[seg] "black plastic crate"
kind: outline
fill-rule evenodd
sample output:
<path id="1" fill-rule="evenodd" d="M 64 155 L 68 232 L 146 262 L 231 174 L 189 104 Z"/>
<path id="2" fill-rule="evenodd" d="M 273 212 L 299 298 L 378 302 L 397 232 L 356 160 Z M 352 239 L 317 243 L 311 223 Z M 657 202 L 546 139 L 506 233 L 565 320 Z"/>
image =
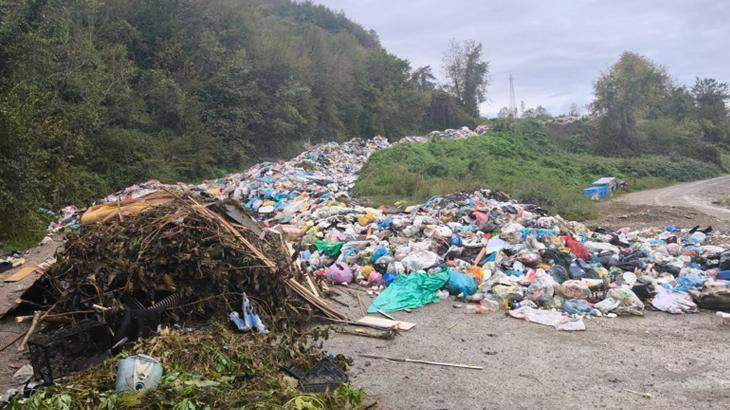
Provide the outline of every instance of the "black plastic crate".
<path id="1" fill-rule="evenodd" d="M 303 392 L 310 393 L 319 392 L 323 392 L 327 390 L 334 390 L 342 384 L 348 382 L 349 378 L 345 372 L 338 367 L 329 359 L 323 359 L 303 376 L 299 380 L 299 389 Z"/>
<path id="2" fill-rule="evenodd" d="M 47 385 L 53 384 L 54 378 L 59 378 L 85 369 L 97 364 L 106 357 L 113 342 L 113 338 L 109 329 L 105 324 L 91 320 L 86 320 L 75 325 L 59 329 L 49 333 L 40 335 L 31 339 L 28 343 L 29 350 L 35 378 L 41 380 Z"/>

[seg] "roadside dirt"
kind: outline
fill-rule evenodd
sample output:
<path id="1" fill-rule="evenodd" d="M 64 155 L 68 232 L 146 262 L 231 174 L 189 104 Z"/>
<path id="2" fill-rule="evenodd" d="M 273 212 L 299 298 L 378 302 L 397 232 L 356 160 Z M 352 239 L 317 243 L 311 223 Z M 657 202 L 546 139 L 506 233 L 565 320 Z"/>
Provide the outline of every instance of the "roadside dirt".
<path id="1" fill-rule="evenodd" d="M 17 387 L 18 380 L 14 380 L 12 376 L 18 369 L 29 361 L 27 353 L 17 351 L 17 347 L 20 342 L 17 337 L 27 332 L 31 322 L 16 323 L 14 316 L 19 315 L 32 315 L 32 310 L 26 309 L 11 312 L 3 318 L 7 311 L 15 307 L 16 301 L 38 276 L 32 275 L 16 283 L 7 283 L 3 280 L 24 267 L 34 267 L 55 253 L 56 249 L 62 245 L 62 240 L 56 236 L 53 241 L 29 250 L 25 255 L 26 263 L 20 267 L 7 271 L 0 275 L 0 349 L 5 348 L 0 354 L 0 395 L 5 393 L 8 388 Z"/>
<path id="2" fill-rule="evenodd" d="M 637 205 L 676 206 L 692 208 L 723 220 L 730 220 L 730 209 L 712 203 L 730 194 L 730 174 L 720 177 L 675 185 L 664 188 L 637 192 L 624 195 L 617 200 L 620 202 Z"/>
<path id="3" fill-rule="evenodd" d="M 674 316 L 661 312 L 647 312 L 645 317 L 594 318 L 586 321 L 587 330 L 582 332 L 560 332 L 551 328 L 507 317 L 502 313 L 471 315 L 452 307 L 454 302 L 450 300 L 409 313 L 394 313 L 396 319 L 417 323 L 416 327 L 390 341 L 338 334 L 325 343 L 325 349 L 333 353 L 344 353 L 356 359 L 350 374 L 352 384 L 364 389 L 384 409 L 516 408 L 728 408 L 730 404 L 730 354 L 725 347 L 730 328 L 723 326 L 713 312 Z M 484 366 L 484 370 L 459 369 L 358 357 L 367 354 Z M 350 306 L 357 306 L 357 300 L 346 300 Z M 348 313 L 358 318 L 357 308 Z"/>
<path id="4" fill-rule="evenodd" d="M 711 237 L 711 241 L 716 244 L 730 243 L 730 209 L 724 207 L 716 202 L 730 196 L 730 175 L 716 178 L 675 185 L 663 188 L 624 194 L 611 201 L 598 203 L 600 217 L 585 223 L 590 226 L 601 226 L 615 230 L 624 227 L 639 229 L 655 227 L 665 227 L 671 225 L 683 228 L 690 228 L 698 225 L 702 227 L 712 226 L 715 231 Z"/>

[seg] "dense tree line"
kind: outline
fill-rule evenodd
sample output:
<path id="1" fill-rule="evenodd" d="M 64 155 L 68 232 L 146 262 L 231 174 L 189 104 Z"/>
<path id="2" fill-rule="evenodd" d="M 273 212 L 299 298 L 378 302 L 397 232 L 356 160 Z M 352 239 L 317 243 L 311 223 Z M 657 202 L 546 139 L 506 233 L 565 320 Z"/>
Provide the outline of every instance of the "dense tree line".
<path id="1" fill-rule="evenodd" d="M 595 99 L 590 108 L 597 121 L 596 140 L 596 150 L 601 153 L 617 155 L 633 155 L 643 153 L 654 153 L 682 155 L 713 162 L 722 166 L 720 151 L 730 145 L 730 113 L 725 102 L 730 96 L 730 91 L 727 84 L 710 78 L 697 78 L 691 88 L 673 81 L 665 68 L 636 53 L 624 52 L 607 73 L 600 76 L 594 84 Z"/>
<path id="2" fill-rule="evenodd" d="M 391 136 L 474 123 L 478 115 L 473 104 L 479 97 L 473 94 L 470 100 L 415 81 L 408 62 L 384 51 L 376 34 L 321 6 L 284 0 L 15 0 L 0 3 L 0 241 L 35 224 L 38 206 L 55 209 L 70 203 L 82 204 L 129 184 L 151 178 L 172 181 L 213 177 L 263 159 L 290 155 L 306 142 L 381 135 Z M 481 86 L 470 71 L 470 88 Z"/>
<path id="3" fill-rule="evenodd" d="M 671 78 L 666 68 L 637 53 L 623 52 L 616 63 L 594 81 L 594 100 L 588 107 L 590 113 L 577 122 L 579 111 L 577 106 L 571 108 L 570 118 L 554 119 L 548 115 L 528 115 L 530 110 L 525 111 L 523 117 L 539 119 L 550 124 L 551 135 L 570 151 L 620 157 L 637 157 L 649 154 L 666 155 L 672 158 L 693 158 L 708 162 L 723 168 L 727 166 L 723 161 L 723 153 L 730 151 L 730 88 L 727 83 L 710 78 L 696 78 L 694 84 L 688 85 L 679 83 Z"/>

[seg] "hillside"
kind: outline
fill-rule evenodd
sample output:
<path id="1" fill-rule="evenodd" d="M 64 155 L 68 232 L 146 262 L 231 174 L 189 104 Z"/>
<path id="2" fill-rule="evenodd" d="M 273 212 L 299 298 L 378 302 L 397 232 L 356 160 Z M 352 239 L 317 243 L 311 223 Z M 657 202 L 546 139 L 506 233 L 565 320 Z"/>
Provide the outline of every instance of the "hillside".
<path id="1" fill-rule="evenodd" d="M 400 135 L 421 129 L 426 97 L 409 82 L 410 63 L 384 51 L 375 33 L 322 6 L 283 0 L 146 1 L 24 1 L 0 3 L 0 241 L 32 242 L 45 225 L 40 207 L 55 210 L 69 204 L 84 205 L 117 189 L 151 178 L 172 182 L 214 177 L 265 159 L 291 157 L 305 142 L 382 135 Z"/>
<path id="2" fill-rule="evenodd" d="M 513 129 L 488 133 L 479 137 L 462 140 L 437 140 L 421 144 L 400 144 L 375 153 L 362 169 L 354 191 L 357 195 L 378 202 L 390 203 L 400 200 L 411 202 L 422 201 L 433 195 L 441 195 L 480 188 L 487 188 L 504 191 L 524 202 L 539 204 L 568 218 L 585 219 L 594 215 L 592 203 L 581 198 L 581 190 L 601 176 L 615 176 L 626 180 L 633 190 L 665 185 L 669 183 L 707 178 L 721 174 L 720 168 L 714 164 L 680 156 L 645 155 L 627 158 L 612 158 L 603 156 L 568 152 L 547 135 L 543 126 L 531 121 L 520 121 Z"/>

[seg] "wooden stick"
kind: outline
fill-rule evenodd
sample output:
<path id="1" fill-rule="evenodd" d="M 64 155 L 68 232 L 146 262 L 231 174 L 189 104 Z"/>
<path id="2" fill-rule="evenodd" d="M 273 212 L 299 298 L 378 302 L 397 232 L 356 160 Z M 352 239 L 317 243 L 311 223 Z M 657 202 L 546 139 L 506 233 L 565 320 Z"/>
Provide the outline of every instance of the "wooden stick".
<path id="1" fill-rule="evenodd" d="M 379 330 L 389 330 L 382 327 L 366 323 L 362 323 L 348 320 L 344 320 L 327 317 L 315 316 L 315 317 L 331 321 L 335 323 L 347 324 L 353 326 L 366 327 Z M 390 329 L 394 329 L 398 327 L 396 326 Z"/>
<path id="2" fill-rule="evenodd" d="M 93 309 L 101 312 L 105 312 L 112 309 L 110 308 L 96 304 L 92 304 Z"/>
<path id="3" fill-rule="evenodd" d="M 1 352 L 5 350 L 9 347 L 11 346 L 19 340 L 24 337 L 25 334 L 23 333 L 17 336 L 17 337 L 7 344 L 1 348 L 0 347 L 0 352 Z"/>
<path id="4" fill-rule="evenodd" d="M 395 321 L 397 320 L 392 316 L 388 314 L 379 309 L 377 312 L 382 315 L 388 319 Z"/>
<path id="5" fill-rule="evenodd" d="M 398 358 L 382 356 L 366 354 L 360 354 L 359 356 L 368 358 L 381 359 L 389 360 L 399 362 L 418 363 L 423 364 L 439 366 L 471 369 L 478 370 L 483 370 L 483 366 L 476 366 L 460 364 L 437 362 L 429 361 L 413 359 L 405 358 Z"/>
<path id="6" fill-rule="evenodd" d="M 217 221 L 230 233 L 235 237 L 249 249 L 253 252 L 255 256 L 265 264 L 272 272 L 276 272 L 276 265 L 269 259 L 256 247 L 245 238 L 243 236 L 239 231 L 234 228 L 231 224 L 218 214 L 201 205 L 191 197 L 188 198 L 195 204 L 192 208 L 202 215 L 206 216 Z"/>
<path id="7" fill-rule="evenodd" d="M 31 325 L 29 329 L 26 333 L 17 349 L 18 353 L 24 351 L 26 346 L 27 342 L 32 334 L 35 330 L 40 320 L 42 312 L 40 311 L 35 311 L 33 317 Z"/>
<path id="8" fill-rule="evenodd" d="M 474 266 L 477 266 L 486 253 L 487 249 L 487 247 L 483 247 L 477 255 L 474 260 L 473 263 Z"/>
<path id="9" fill-rule="evenodd" d="M 360 310 L 361 316 L 365 316 L 366 314 L 366 309 L 361 297 L 359 293 L 354 294 L 357 298 L 358 303 Z"/>
<path id="10" fill-rule="evenodd" d="M 336 311 L 327 305 L 327 303 L 322 299 L 317 297 L 302 285 L 295 280 L 294 278 L 290 278 L 286 283 L 297 293 L 301 296 L 311 304 L 316 307 L 323 312 L 327 316 L 331 318 L 340 319 L 346 319 L 346 316 Z"/>
<path id="11" fill-rule="evenodd" d="M 318 297 L 321 297 L 318 292 L 310 276 L 309 275 L 305 275 L 307 283 L 312 291 L 313 294 Z"/>
<path id="12" fill-rule="evenodd" d="M 649 393 L 644 393 L 628 389 L 624 389 L 624 391 L 626 391 L 630 393 L 638 395 L 645 398 L 650 399 L 652 398 L 652 395 Z"/>
<path id="13" fill-rule="evenodd" d="M 336 333 L 367 337 L 380 339 L 387 340 L 392 340 L 395 336 L 393 332 L 388 330 L 381 330 L 378 332 L 369 332 L 362 329 L 357 329 L 351 330 L 343 328 L 335 328 L 334 330 Z"/>

